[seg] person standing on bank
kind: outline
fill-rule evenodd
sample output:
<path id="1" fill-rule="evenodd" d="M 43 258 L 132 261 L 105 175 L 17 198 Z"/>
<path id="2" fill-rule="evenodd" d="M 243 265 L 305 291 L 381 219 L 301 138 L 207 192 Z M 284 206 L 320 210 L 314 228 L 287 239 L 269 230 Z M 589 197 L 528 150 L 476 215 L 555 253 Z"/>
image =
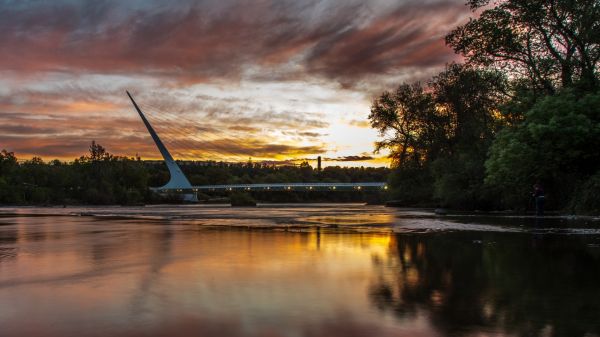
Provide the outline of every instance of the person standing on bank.
<path id="1" fill-rule="evenodd" d="M 543 186 L 538 182 L 533 187 L 533 195 L 535 203 L 536 212 L 536 216 L 543 216 L 544 211 L 544 207 L 545 197 Z"/>

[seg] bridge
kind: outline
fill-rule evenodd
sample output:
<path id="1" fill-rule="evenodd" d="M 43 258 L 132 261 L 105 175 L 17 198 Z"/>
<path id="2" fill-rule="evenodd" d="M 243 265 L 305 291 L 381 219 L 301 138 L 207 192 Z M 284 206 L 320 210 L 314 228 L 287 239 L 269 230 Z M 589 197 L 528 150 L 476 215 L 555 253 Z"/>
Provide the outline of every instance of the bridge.
<path id="1" fill-rule="evenodd" d="M 170 174 L 170 179 L 164 186 L 150 189 L 160 193 L 177 193 L 183 195 L 184 200 L 189 201 L 197 201 L 196 192 L 217 191 L 352 191 L 375 190 L 386 190 L 387 186 L 385 182 L 365 182 L 343 183 L 270 183 L 248 184 L 203 185 L 193 186 L 189 181 L 160 138 L 130 93 L 126 91 L 129 98 L 151 136 L 154 142 L 162 156 Z"/>

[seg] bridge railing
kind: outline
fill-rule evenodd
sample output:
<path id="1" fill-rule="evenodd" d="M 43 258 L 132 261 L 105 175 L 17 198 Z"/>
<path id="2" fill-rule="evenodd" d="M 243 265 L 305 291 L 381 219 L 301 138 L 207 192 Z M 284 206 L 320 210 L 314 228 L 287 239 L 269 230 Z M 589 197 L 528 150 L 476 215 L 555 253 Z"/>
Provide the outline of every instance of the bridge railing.
<path id="1" fill-rule="evenodd" d="M 205 185 L 193 186 L 189 189 L 161 188 L 153 188 L 154 191 L 161 192 L 166 192 L 189 193 L 205 191 L 357 191 L 366 190 L 370 191 L 377 190 L 387 190 L 387 184 L 384 182 L 362 182 L 358 183 L 274 183 L 252 184 L 234 184 L 212 185 Z"/>

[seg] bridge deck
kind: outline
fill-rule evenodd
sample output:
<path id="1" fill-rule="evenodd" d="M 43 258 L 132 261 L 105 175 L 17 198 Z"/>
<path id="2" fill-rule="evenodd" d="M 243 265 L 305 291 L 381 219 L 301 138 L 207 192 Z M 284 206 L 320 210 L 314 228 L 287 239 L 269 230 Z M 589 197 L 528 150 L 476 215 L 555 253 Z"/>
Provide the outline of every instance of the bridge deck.
<path id="1" fill-rule="evenodd" d="M 186 195 L 185 199 L 191 201 L 197 200 L 194 192 L 205 191 L 309 191 L 313 190 L 322 191 L 348 191 L 371 190 L 383 190 L 387 189 L 386 183 L 382 182 L 329 183 L 280 183 L 246 184 L 210 185 L 192 186 L 183 172 L 175 161 L 162 141 L 133 98 L 127 90 L 127 94 L 159 150 L 166 164 L 170 174 L 170 180 L 162 187 L 151 189 L 157 192 L 174 192 Z"/>
<path id="2" fill-rule="evenodd" d="M 217 185 L 205 185 L 193 186 L 189 189 L 175 188 L 152 188 L 158 192 L 187 192 L 210 191 L 331 191 L 384 190 L 388 189 L 386 182 L 357 182 L 355 183 L 274 183 L 252 184 L 239 184 Z"/>

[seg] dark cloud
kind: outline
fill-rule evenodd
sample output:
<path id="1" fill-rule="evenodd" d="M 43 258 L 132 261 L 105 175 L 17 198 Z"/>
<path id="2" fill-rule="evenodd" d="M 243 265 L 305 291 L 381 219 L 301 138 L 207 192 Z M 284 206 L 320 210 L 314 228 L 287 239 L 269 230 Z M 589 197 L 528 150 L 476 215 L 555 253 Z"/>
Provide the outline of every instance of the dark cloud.
<path id="1" fill-rule="evenodd" d="M 69 88 L 69 95 L 61 94 L 63 88 L 59 86 L 56 90 L 38 91 L 32 90 L 14 91 L 0 98 L 0 145 L 23 156 L 34 156 L 74 158 L 84 154 L 91 140 L 95 139 L 116 154 L 132 156 L 136 153 L 148 158 L 155 158 L 159 156 L 142 122 L 121 90 L 91 91 L 75 87 Z M 195 108 L 192 103 L 163 96 L 156 104 L 141 104 L 144 111 L 163 140 L 178 157 L 219 160 L 223 157 L 246 157 L 291 156 L 326 151 L 322 146 L 299 146 L 276 144 L 274 139 L 256 140 L 265 137 L 262 133 L 263 129 L 284 130 L 300 127 L 307 129 L 329 125 L 310 113 L 268 110 L 264 112 L 255 107 L 248 111 L 243 106 L 248 101 L 239 101 L 237 105 L 222 106 L 223 112 L 212 110 L 189 114 L 186 110 Z M 297 136 L 316 139 L 318 134 L 310 131 L 293 132 Z M 1 112 L 4 108 L 15 112 Z M 141 97 L 147 97 L 151 92 Z M 178 112 L 171 113 L 169 109 Z"/>
<path id="2" fill-rule="evenodd" d="M 375 159 L 376 158 L 372 156 L 360 155 L 353 155 L 351 156 L 346 156 L 331 158 L 326 158 L 323 160 L 329 161 L 350 162 L 362 161 L 366 161 Z"/>
<path id="3" fill-rule="evenodd" d="M 55 134 L 60 132 L 63 130 L 56 128 L 51 128 L 36 126 L 27 125 L 19 124 L 4 124 L 0 126 L 0 134 L 8 135 L 24 135 L 47 134 Z"/>
<path id="4" fill-rule="evenodd" d="M 353 120 L 349 121 L 349 123 L 350 125 L 362 128 L 371 128 L 369 120 L 365 119 L 363 120 Z"/>
<path id="5" fill-rule="evenodd" d="M 303 137 L 318 138 L 323 136 L 325 135 L 320 133 L 314 132 L 297 132 L 297 135 Z"/>
<path id="6" fill-rule="evenodd" d="M 247 132 L 254 133 L 259 131 L 262 130 L 258 127 L 245 125 L 232 125 L 234 126 L 229 126 L 229 130 Z"/>
<path id="7" fill-rule="evenodd" d="M 106 148 L 110 153 L 122 155 L 133 156 L 137 153 L 146 157 L 155 158 L 160 155 L 152 142 L 148 137 L 128 136 L 118 133 L 114 135 L 108 136 L 99 132 L 94 133 L 89 132 L 81 135 L 12 135 L 0 134 L 0 149 L 5 149 L 14 152 L 19 159 L 30 158 L 28 157 L 39 156 L 46 158 L 63 158 L 69 160 L 74 159 L 86 154 L 92 140 L 95 140 Z M 135 143 L 135 148 L 130 145 Z"/>
<path id="8" fill-rule="evenodd" d="M 283 131 L 282 134 L 288 136 L 293 136 L 297 138 L 303 139 L 308 138 L 313 138 L 317 139 L 328 135 L 321 133 L 317 132 L 303 131 L 295 130 L 291 130 L 289 131 Z"/>
<path id="9" fill-rule="evenodd" d="M 322 145 L 318 141 L 338 110 L 350 100 L 362 106 L 362 97 L 379 92 L 381 88 L 397 84 L 398 79 L 420 79 L 456 56 L 442 42 L 442 35 L 470 13 L 463 0 L 393 1 L 366 2 L 359 0 L 202 1 L 182 0 L 169 2 L 153 1 L 0 1 L 0 146 L 27 155 L 77 157 L 86 151 L 89 142 L 94 138 L 114 153 L 155 158 L 159 155 L 124 93 L 126 88 L 132 91 L 172 150 L 216 159 L 220 155 L 263 157 L 307 156 L 332 150 L 337 144 Z M 285 97 L 242 95 L 257 92 L 250 89 L 281 81 L 288 85 Z M 272 135 L 281 135 L 307 146 L 281 145 Z M 367 127 L 364 122 L 351 121 L 351 125 Z M 204 85 L 219 89 L 202 91 Z"/>
<path id="10" fill-rule="evenodd" d="M 202 102 L 203 106 L 194 106 L 188 103 L 183 103 L 183 107 L 179 108 L 180 103 L 173 102 L 164 109 L 158 108 L 145 104 L 140 105 L 149 118 L 158 122 L 179 125 L 179 129 L 184 129 L 188 126 L 198 127 L 202 125 L 209 131 L 220 133 L 224 130 L 247 132 L 253 132 L 267 129 L 274 130 L 327 128 L 330 124 L 323 119 L 321 115 L 311 112 L 287 110 L 277 110 L 267 104 L 259 102 L 244 101 L 233 104 L 226 104 L 215 99 L 215 101 Z"/>
<path id="11" fill-rule="evenodd" d="M 321 153 L 327 151 L 325 147 L 317 145 L 301 146 L 271 143 L 266 140 L 256 139 L 245 139 L 241 141 L 236 139 L 225 138 L 218 139 L 202 140 L 198 139 L 172 142 L 167 141 L 167 145 L 172 145 L 172 152 L 177 152 L 188 157 L 202 157 L 213 160 L 218 160 L 219 156 L 224 157 L 246 157 L 269 158 L 278 158 L 288 156 L 298 156 Z"/>
<path id="12" fill-rule="evenodd" d="M 423 67 L 438 66 L 456 58 L 444 44 L 442 36 L 449 28 L 461 20 L 464 14 L 464 6 L 458 3 L 449 1 L 428 3 L 424 2 L 420 4 L 408 3 L 401 5 L 389 14 L 377 18 L 363 26 L 355 26 L 322 40 L 311 50 L 307 59 L 307 63 L 312 72 L 321 73 L 329 77 L 337 78 L 344 84 L 350 85 L 359 78 L 374 74 L 383 74 L 399 70 L 403 67 Z"/>
<path id="13" fill-rule="evenodd" d="M 116 1 L 90 2 L 74 2 L 68 1 L 9 3 L 0 4 L 0 69 L 29 73 L 53 71 L 139 74 L 171 78 L 183 83 L 218 78 L 236 79 L 252 69 L 264 69 L 256 73 L 256 77 L 296 78 L 309 75 L 334 79 L 348 85 L 375 75 L 401 71 L 403 67 L 420 67 L 439 66 L 454 58 L 452 51 L 444 46 L 441 35 L 469 13 L 462 1 L 455 0 L 418 2 L 409 1 L 379 10 L 368 3 L 339 0 L 326 2 L 264 1 L 253 2 L 235 1 L 224 5 L 213 2 L 193 3 L 182 1 L 165 6 L 147 4 L 138 8 L 125 6 Z"/>
<path id="14" fill-rule="evenodd" d="M 80 135 L 54 135 L 26 134 L 16 135 L 0 134 L 0 147 L 14 152 L 21 158 L 35 156 L 69 158 L 76 158 L 86 153 L 91 141 L 95 140 L 106 148 L 111 153 L 130 156 L 137 154 L 145 158 L 156 158 L 160 156 L 155 146 L 145 132 L 129 136 L 118 131 L 110 136 L 97 130 L 84 132 Z M 203 140 L 195 139 L 177 139 L 163 137 L 163 141 L 174 155 L 179 158 L 190 158 L 212 160 L 255 158 L 275 158 L 311 155 L 328 151 L 325 147 L 317 145 L 301 146 L 271 143 L 266 140 L 254 139 L 246 139 L 242 141 L 228 138 Z"/>

